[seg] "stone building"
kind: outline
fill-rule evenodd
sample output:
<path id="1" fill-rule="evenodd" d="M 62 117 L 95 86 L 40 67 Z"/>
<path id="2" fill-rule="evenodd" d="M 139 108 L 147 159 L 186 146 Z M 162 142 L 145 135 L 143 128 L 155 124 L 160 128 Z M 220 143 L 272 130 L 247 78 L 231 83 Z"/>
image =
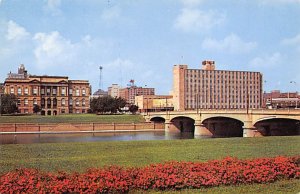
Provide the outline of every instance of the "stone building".
<path id="1" fill-rule="evenodd" d="M 18 108 L 20 113 L 33 113 L 33 109 L 34 105 L 39 105 L 41 108 L 41 115 L 53 115 L 69 113 L 87 113 L 90 104 L 89 99 L 91 90 L 89 82 L 86 80 L 70 80 L 65 76 L 51 76 L 43 75 L 45 76 L 29 75 L 23 64 L 22 64 L 18 69 L 18 73 L 9 73 L 4 83 L 5 93 L 10 94 L 15 94 L 18 99 Z"/>
<path id="2" fill-rule="evenodd" d="M 109 87 L 108 88 L 108 95 L 114 97 L 114 98 L 118 98 L 119 97 L 119 93 L 120 87 L 118 84 L 113 84 Z"/>
<path id="3" fill-rule="evenodd" d="M 188 69 L 188 65 L 174 65 L 173 70 L 173 100 L 175 110 L 202 109 L 244 109 L 248 108 L 253 109 L 261 108 L 262 104 L 262 74 L 259 72 L 239 71 L 215 70 L 215 62 L 213 61 L 207 60 L 202 62 L 202 69 Z"/>

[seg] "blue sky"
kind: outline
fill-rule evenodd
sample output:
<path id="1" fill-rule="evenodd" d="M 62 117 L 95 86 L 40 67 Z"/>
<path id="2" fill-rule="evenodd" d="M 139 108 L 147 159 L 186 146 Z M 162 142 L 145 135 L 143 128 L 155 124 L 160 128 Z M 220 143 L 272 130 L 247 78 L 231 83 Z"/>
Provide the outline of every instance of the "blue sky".
<path id="1" fill-rule="evenodd" d="M 264 79 L 264 90 L 268 91 L 278 89 L 285 91 L 300 91 L 300 0 L 201 0 L 69 0 L 0 0 L 0 82 L 3 82 L 8 72 L 15 72 L 21 63 L 25 65 L 30 74 L 41 75 L 58 75 L 67 76 L 71 79 L 86 79 L 90 81 L 94 92 L 99 86 L 99 65 L 103 67 L 102 73 L 104 90 L 114 82 L 126 87 L 130 79 L 134 79 L 137 86 L 155 87 L 157 94 L 168 94 L 172 87 L 172 67 L 176 64 L 188 64 L 190 68 L 201 68 L 201 61 L 208 59 L 216 60 L 216 69 L 256 71 L 263 73 Z"/>

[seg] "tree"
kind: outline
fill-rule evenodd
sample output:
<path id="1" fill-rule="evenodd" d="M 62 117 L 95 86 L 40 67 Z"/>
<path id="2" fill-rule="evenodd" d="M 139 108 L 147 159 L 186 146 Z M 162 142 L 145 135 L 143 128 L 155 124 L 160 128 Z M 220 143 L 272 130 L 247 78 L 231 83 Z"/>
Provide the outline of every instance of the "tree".
<path id="1" fill-rule="evenodd" d="M 132 114 L 136 114 L 136 112 L 137 112 L 139 107 L 135 105 L 131 105 L 129 108 L 129 110 Z"/>
<path id="2" fill-rule="evenodd" d="M 13 94 L 5 94 L 1 95 L 1 101 L 0 105 L 1 105 L 0 111 L 1 109 L 1 114 L 10 114 L 18 112 L 17 101 L 18 101 L 17 97 Z"/>
<path id="3" fill-rule="evenodd" d="M 121 111 L 121 107 L 122 108 L 126 105 L 126 101 L 124 99 L 120 98 L 114 98 L 110 96 L 106 96 L 104 97 L 100 97 L 92 99 L 90 103 L 90 107 L 92 112 L 97 113 L 103 114 L 104 113 L 117 113 L 117 111 Z"/>
<path id="4" fill-rule="evenodd" d="M 33 112 L 37 114 L 37 113 L 41 111 L 41 107 L 39 105 L 35 104 L 34 103 Z"/>

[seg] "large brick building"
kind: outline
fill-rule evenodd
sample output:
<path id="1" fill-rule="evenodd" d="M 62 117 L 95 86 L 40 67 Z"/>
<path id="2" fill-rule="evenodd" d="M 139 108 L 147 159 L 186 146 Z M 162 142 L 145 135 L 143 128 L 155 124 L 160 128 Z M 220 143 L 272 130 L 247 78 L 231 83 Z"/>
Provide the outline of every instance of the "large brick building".
<path id="1" fill-rule="evenodd" d="M 141 95 L 155 95 L 155 89 L 153 88 L 146 88 L 134 86 L 132 86 L 125 88 L 121 88 L 119 91 L 119 97 L 125 99 L 128 104 L 134 104 L 135 102 L 135 97 Z"/>
<path id="2" fill-rule="evenodd" d="M 283 93 L 279 91 L 281 90 L 274 90 L 269 93 L 264 93 L 263 96 L 263 107 L 266 108 L 272 109 L 289 108 L 299 108 L 300 106 L 300 94 L 299 96 L 298 92 L 285 92 Z"/>
<path id="3" fill-rule="evenodd" d="M 173 72 L 173 101 L 175 110 L 200 109 L 244 109 L 249 108 L 254 109 L 262 107 L 262 74 L 258 72 L 240 71 L 215 70 L 215 61 L 202 61 L 202 69 L 188 69 L 188 65 L 174 65 Z"/>
<path id="4" fill-rule="evenodd" d="M 65 76 L 43 76 L 29 75 L 23 64 L 18 68 L 18 73 L 9 73 L 4 83 L 5 93 L 10 94 L 15 94 L 18 99 L 18 108 L 21 113 L 33 113 L 33 109 L 34 105 L 38 105 L 42 108 L 41 113 L 43 115 L 53 115 L 69 113 L 87 113 L 89 106 L 89 99 L 91 90 L 89 82 L 85 80 L 70 80 Z"/>

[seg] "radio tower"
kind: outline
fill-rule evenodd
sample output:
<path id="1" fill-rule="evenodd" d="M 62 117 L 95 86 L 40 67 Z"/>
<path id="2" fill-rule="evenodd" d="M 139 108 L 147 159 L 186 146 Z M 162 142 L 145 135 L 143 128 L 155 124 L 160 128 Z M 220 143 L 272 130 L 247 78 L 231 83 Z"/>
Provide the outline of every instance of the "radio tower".
<path id="1" fill-rule="evenodd" d="M 102 90 L 102 71 L 103 67 L 101 65 L 99 68 L 100 72 L 100 76 L 99 85 L 99 90 Z"/>

